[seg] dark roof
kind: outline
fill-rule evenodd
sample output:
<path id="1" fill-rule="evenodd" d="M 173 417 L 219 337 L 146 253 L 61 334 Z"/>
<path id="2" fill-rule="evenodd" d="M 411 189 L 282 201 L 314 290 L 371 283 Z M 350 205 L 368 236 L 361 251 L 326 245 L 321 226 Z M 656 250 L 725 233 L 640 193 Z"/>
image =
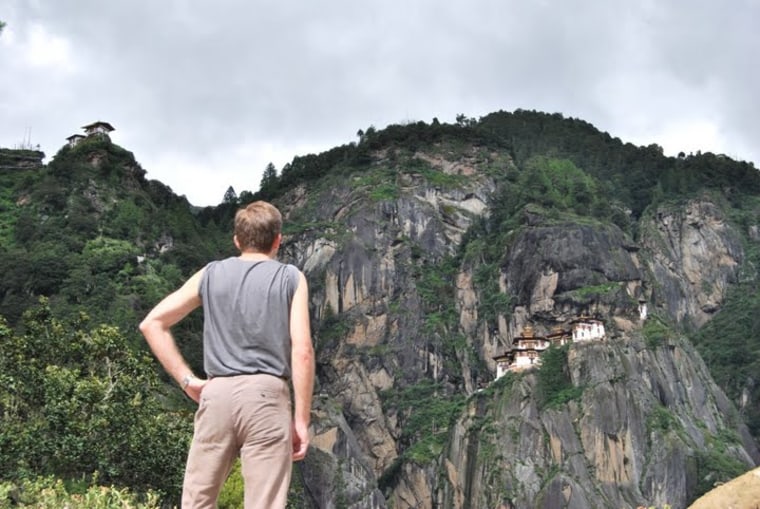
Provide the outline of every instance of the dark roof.
<path id="1" fill-rule="evenodd" d="M 102 127 L 109 131 L 109 132 L 115 130 L 108 122 L 98 121 L 91 124 L 83 126 L 82 128 L 86 130 L 93 129 L 98 127 Z"/>
<path id="2" fill-rule="evenodd" d="M 600 319 L 593 317 L 585 315 L 581 315 L 581 316 L 575 318 L 570 322 L 571 324 L 582 323 L 604 323 Z"/>
<path id="3" fill-rule="evenodd" d="M 497 361 L 501 359 L 508 359 L 514 357 L 514 353 L 511 349 L 503 352 L 503 353 L 492 356 L 492 359 Z"/>

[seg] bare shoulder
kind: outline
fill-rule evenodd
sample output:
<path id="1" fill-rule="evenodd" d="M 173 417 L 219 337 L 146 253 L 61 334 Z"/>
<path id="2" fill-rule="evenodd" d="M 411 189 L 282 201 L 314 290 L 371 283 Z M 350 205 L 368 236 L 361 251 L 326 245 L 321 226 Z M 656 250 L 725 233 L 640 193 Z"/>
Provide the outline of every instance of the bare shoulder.
<path id="1" fill-rule="evenodd" d="M 183 291 L 198 293 L 200 289 L 200 285 L 205 271 L 205 266 L 192 275 L 179 290 Z"/>

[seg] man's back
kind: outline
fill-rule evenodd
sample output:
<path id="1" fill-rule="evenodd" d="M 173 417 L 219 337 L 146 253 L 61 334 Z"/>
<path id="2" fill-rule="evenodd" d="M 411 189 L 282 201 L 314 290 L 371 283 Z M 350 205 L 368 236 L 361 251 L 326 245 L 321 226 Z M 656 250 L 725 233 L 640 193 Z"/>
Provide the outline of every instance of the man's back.
<path id="1" fill-rule="evenodd" d="M 206 267 L 199 290 L 204 310 L 204 369 L 210 377 L 243 374 L 265 373 L 284 378 L 291 378 L 290 358 L 291 350 L 289 323 L 290 308 L 293 295 L 298 285 L 299 273 L 297 267 L 283 264 L 275 260 L 246 260 L 236 257 L 213 262 Z"/>
<path id="2" fill-rule="evenodd" d="M 240 257 L 213 262 L 194 274 L 178 289 L 162 299 L 139 325 L 157 359 L 188 396 L 199 404 L 195 416 L 193 437 L 187 459 L 182 501 L 183 509 L 215 508 L 220 490 L 235 458 L 241 458 L 244 481 L 246 509 L 285 508 L 293 461 L 303 460 L 308 450 L 310 414 L 315 371 L 314 354 L 310 330 L 308 284 L 304 275 L 294 266 L 275 261 L 282 239 L 282 215 L 272 204 L 257 200 L 236 211 L 233 240 Z M 210 379 L 200 379 L 194 375 L 175 342 L 170 328 L 199 306 L 204 307 L 204 364 Z"/>

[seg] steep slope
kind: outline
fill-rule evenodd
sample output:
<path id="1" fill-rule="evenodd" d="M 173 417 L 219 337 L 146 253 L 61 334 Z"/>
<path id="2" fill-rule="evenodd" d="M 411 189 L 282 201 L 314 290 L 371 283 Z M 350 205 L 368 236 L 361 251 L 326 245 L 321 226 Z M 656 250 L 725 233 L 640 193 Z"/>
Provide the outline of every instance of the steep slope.
<path id="1" fill-rule="evenodd" d="M 310 187 L 296 186 L 280 202 L 292 224 L 284 255 L 304 268 L 312 284 L 322 413 L 339 407 L 347 425 L 318 423 L 315 444 L 343 473 L 317 476 L 322 500 L 338 497 L 353 507 L 383 507 L 376 495 L 381 489 L 390 507 L 571 507 L 622 507 L 653 503 L 684 507 L 715 480 L 740 473 L 760 461 L 755 444 L 732 403 L 715 384 L 683 331 L 702 325 L 721 305 L 743 262 L 742 234 L 730 225 L 723 206 L 705 195 L 665 203 L 640 219 L 621 216 L 618 205 L 604 196 L 607 186 L 555 158 L 529 159 L 520 169 L 506 151 L 479 144 L 450 144 L 444 140 L 407 151 L 391 145 L 370 153 L 371 163 L 361 170 L 325 177 Z M 605 343 L 570 347 L 567 363 L 558 368 L 567 375 L 564 397 L 548 406 L 538 373 L 529 373 L 478 392 L 492 381 L 495 367 L 491 357 L 507 346 L 526 324 L 545 334 L 585 314 L 603 319 L 609 335 Z M 586 206 L 545 199 L 557 186 L 587 202 Z M 530 183 L 546 177 L 548 183 L 530 191 Z M 557 175 L 572 175 L 569 182 L 557 181 Z M 303 470 L 316 470 L 319 465 L 307 462 Z"/>
<path id="2" fill-rule="evenodd" d="M 282 254 L 304 268 L 310 282 L 316 323 L 315 340 L 318 353 L 319 390 L 323 407 L 340 406 L 359 446 L 349 457 L 334 462 L 342 465 L 347 476 L 356 474 L 352 464 L 368 464 L 372 475 L 363 479 L 364 489 L 351 494 L 348 502 L 355 503 L 367 496 L 373 500 L 378 477 L 401 463 L 399 456 L 403 449 L 412 446 L 431 425 L 427 421 L 418 429 L 420 416 L 397 397 L 397 392 L 439 394 L 445 420 L 452 405 L 442 399 L 457 392 L 456 401 L 474 384 L 464 351 L 449 338 L 430 331 L 429 319 L 443 313 L 425 303 L 426 280 L 440 278 L 437 263 L 453 254 L 468 228 L 486 209 L 490 193 L 495 189 L 495 181 L 483 168 L 497 169 L 509 164 L 508 159 L 469 147 L 447 159 L 448 148 L 440 147 L 436 153 L 397 154 L 392 157 L 379 155 L 375 166 L 363 173 L 323 180 L 318 187 L 295 189 L 285 201 L 286 221 L 292 226 Z M 355 438 L 326 440 L 328 436 L 346 436 L 346 428 L 319 423 L 314 444 L 339 457 L 347 452 L 337 445 Z M 334 472 L 319 483 L 321 490 L 334 484 Z M 313 457 L 307 460 L 307 470 L 313 468 Z M 416 408 L 425 414 L 436 410 Z"/>
<path id="3" fill-rule="evenodd" d="M 657 304 L 677 323 L 694 328 L 703 326 L 719 308 L 730 285 L 738 282 L 738 272 L 744 260 L 744 253 L 739 232 L 728 224 L 726 215 L 720 206 L 708 196 L 675 205 L 663 205 L 653 209 L 642 225 L 641 240 L 642 247 L 651 254 L 650 269 L 657 284 L 654 290 Z"/>

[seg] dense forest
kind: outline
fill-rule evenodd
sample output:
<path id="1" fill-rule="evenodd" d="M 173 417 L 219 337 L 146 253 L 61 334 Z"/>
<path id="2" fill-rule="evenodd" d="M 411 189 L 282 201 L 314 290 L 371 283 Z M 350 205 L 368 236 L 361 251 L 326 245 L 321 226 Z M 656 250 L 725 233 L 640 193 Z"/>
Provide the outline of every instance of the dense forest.
<path id="1" fill-rule="evenodd" d="M 454 291 L 449 273 L 456 264 L 477 262 L 482 268 L 481 288 L 489 288 L 488 268 L 504 263 L 501 247 L 509 235 L 536 214 L 559 225 L 568 214 L 613 224 L 636 240 L 640 220 L 658 206 L 705 194 L 726 205 L 732 223 L 745 233 L 745 263 L 721 310 L 703 327 L 682 323 L 683 331 L 696 346 L 720 386 L 735 403 L 744 400 L 742 415 L 755 438 L 760 438 L 760 337 L 747 332 L 760 330 L 759 263 L 760 177 L 754 165 L 709 152 L 666 157 L 659 146 L 638 147 L 613 137 L 582 120 L 533 111 L 519 110 L 493 113 L 477 119 L 460 115 L 455 124 L 419 122 L 358 130 L 358 140 L 319 154 L 299 155 L 279 170 L 269 164 L 260 183 L 238 194 L 231 188 L 216 207 L 197 208 L 159 181 L 149 180 L 133 154 L 104 137 L 92 137 L 73 147 L 63 146 L 46 165 L 18 166 L 19 151 L 0 149 L 0 388 L 0 508 L 5 502 L 34 504 L 38 497 L 81 497 L 110 497 L 146 507 L 169 506 L 178 499 L 185 453 L 192 427 L 192 406 L 176 391 L 147 351 L 135 325 L 159 299 L 210 260 L 235 253 L 230 241 L 231 220 L 237 207 L 260 198 L 279 204 L 300 187 L 341 178 L 372 182 L 374 202 L 394 200 L 399 182 L 388 165 L 377 165 L 378 153 L 390 158 L 443 146 L 452 151 L 465 146 L 503 155 L 512 162 L 491 169 L 500 184 L 487 217 L 476 222 L 465 234 L 463 251 L 436 264 L 415 268 L 421 292 L 432 303 Z M 194 314 L 174 331 L 179 345 L 200 373 L 201 316 Z M 304 214 L 293 213 L 285 234 L 321 227 Z M 235 507 L 240 494 L 239 478 L 232 476 L 220 507 Z M 331 337 L 339 338 L 329 317 L 312 327 L 327 346 Z M 493 287 L 493 299 L 481 303 L 484 321 L 494 314 L 488 308 L 508 305 Z M 457 402 L 432 408 L 443 421 L 462 408 Z M 302 494 L 301 477 L 297 473 L 292 490 L 293 508 Z M 115 486 L 105 495 L 92 487 Z M 418 413 L 420 427 L 430 414 Z M 439 184 L 456 187 L 456 179 Z M 410 431 L 409 447 L 418 437 Z M 440 321 L 453 319 L 442 312 Z M 421 163 L 416 172 L 429 171 Z"/>

